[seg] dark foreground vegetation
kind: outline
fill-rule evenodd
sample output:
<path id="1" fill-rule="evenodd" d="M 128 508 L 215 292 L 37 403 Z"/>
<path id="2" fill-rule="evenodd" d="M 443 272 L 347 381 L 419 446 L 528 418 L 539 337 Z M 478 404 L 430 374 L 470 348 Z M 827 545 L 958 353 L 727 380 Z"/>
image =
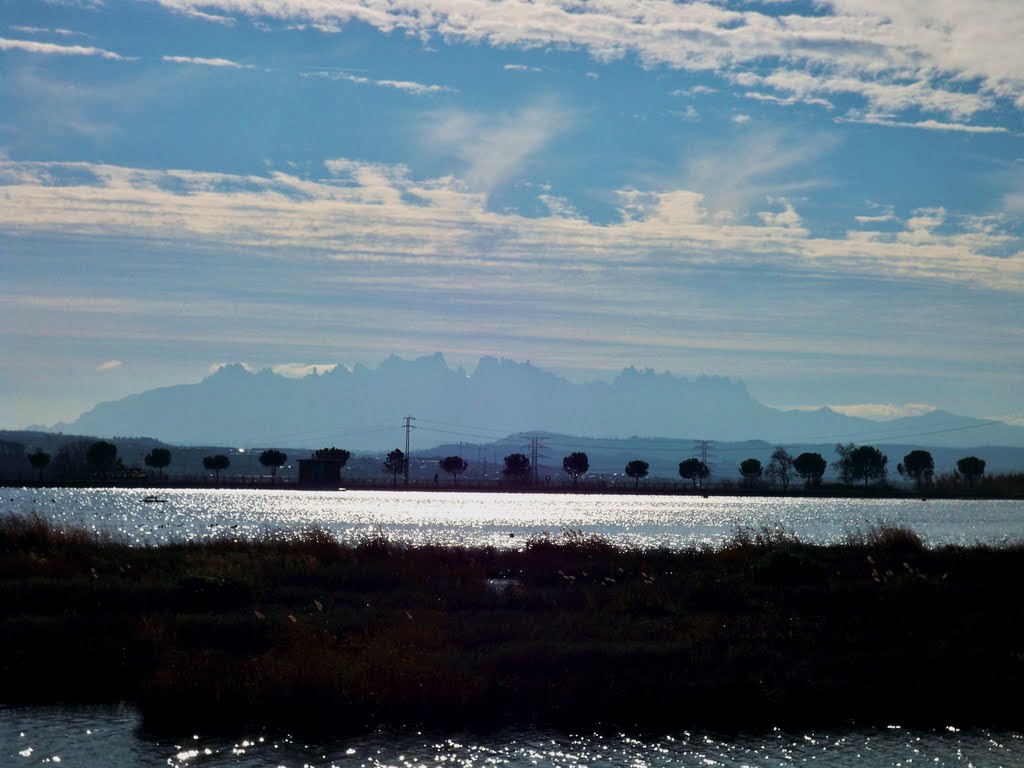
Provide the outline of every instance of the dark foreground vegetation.
<path id="1" fill-rule="evenodd" d="M 677 552 L 625 550 L 577 532 L 531 540 L 522 551 L 403 546 L 378 538 L 344 547 L 322 531 L 260 539 L 134 548 L 76 531 L 59 531 L 40 518 L 0 517 L 0 704 L 127 700 L 139 704 L 148 728 L 210 732 L 250 727 L 336 734 L 387 725 L 487 728 L 514 724 L 571 727 L 685 728 L 878 723 L 1022 725 L 1018 694 L 1024 687 L 1024 546 L 926 549 L 911 531 L 879 527 L 838 546 L 805 545 L 784 532 L 740 530 L 726 548 Z"/>

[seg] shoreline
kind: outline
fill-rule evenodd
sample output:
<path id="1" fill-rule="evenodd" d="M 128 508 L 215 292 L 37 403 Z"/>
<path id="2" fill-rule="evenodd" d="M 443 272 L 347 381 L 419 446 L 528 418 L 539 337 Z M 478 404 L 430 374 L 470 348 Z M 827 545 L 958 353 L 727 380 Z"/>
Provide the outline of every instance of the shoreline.
<path id="1" fill-rule="evenodd" d="M 997 493 L 981 491 L 947 491 L 933 489 L 923 493 L 910 489 L 890 487 L 872 487 L 862 488 L 831 485 L 809 490 L 792 488 L 785 492 L 768 489 L 714 488 L 643 487 L 603 486 L 584 484 L 577 488 L 567 485 L 537 486 L 518 486 L 491 484 L 434 485 L 428 482 L 414 483 L 407 486 L 353 480 L 339 487 L 331 486 L 303 485 L 296 482 L 228 482 L 167 481 L 160 483 L 141 482 L 100 484 L 93 482 L 40 483 L 34 482 L 0 482 L 0 488 L 35 489 L 116 489 L 158 491 L 165 490 L 275 490 L 315 492 L 380 491 L 403 493 L 483 493 L 506 494 L 579 495 L 713 497 L 838 499 L 957 500 L 1024 500 L 1024 493 Z"/>
<path id="2" fill-rule="evenodd" d="M 740 530 L 726 548 L 677 551 L 624 549 L 578 532 L 532 539 L 524 550 L 400 545 L 378 536 L 349 547 L 314 529 L 292 539 L 269 535 L 254 540 L 137 548 L 50 526 L 44 519 L 8 517 L 0 520 L 0 705 L 126 701 L 140 708 L 147 729 L 225 731 L 257 726 L 320 734 L 398 726 L 493 728 L 515 725 L 598 728 L 834 726 L 894 722 L 938 727 L 950 724 L 1021 727 L 1020 712 L 1008 705 L 1024 684 L 1024 610 L 1011 588 L 1024 582 L 1024 545 L 925 548 L 911 531 L 877 527 L 843 545 L 809 545 L 775 529 Z"/>

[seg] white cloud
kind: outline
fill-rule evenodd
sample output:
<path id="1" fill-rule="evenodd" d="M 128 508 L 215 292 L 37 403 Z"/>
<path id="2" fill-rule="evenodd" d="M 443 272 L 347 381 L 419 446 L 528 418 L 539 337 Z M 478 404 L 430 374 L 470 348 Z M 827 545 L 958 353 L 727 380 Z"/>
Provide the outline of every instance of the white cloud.
<path id="1" fill-rule="evenodd" d="M 282 363 L 284 364 L 273 365 L 271 369 L 274 373 L 291 378 L 302 378 L 311 375 L 323 374 L 334 370 L 338 364 L 315 364 L 293 363 Z"/>
<path id="2" fill-rule="evenodd" d="M 131 61 L 135 59 L 99 48 L 84 46 L 68 46 L 32 41 L 0 38 L 0 51 L 9 51 L 13 50 L 46 55 L 85 56 L 95 56 L 110 60 L 125 61 Z"/>
<path id="3" fill-rule="evenodd" d="M 766 225 L 770 227 L 800 227 L 803 221 L 790 201 L 783 199 L 769 199 L 769 202 L 781 207 L 782 211 L 766 211 L 758 213 L 758 218 Z"/>
<path id="4" fill-rule="evenodd" d="M 213 11 L 306 24 L 339 25 L 356 20 L 388 33 L 398 29 L 423 40 L 436 36 L 449 41 L 526 49 L 553 46 L 581 47 L 602 62 L 633 54 L 645 65 L 736 76 L 735 83 L 790 91 L 792 99 L 821 100 L 828 94 L 845 94 L 861 98 L 876 112 L 910 108 L 931 110 L 961 118 L 990 108 L 997 98 L 1024 109 L 1024 18 L 1017 0 L 953 0 L 895 3 L 890 0 L 823 0 L 805 14 L 789 8 L 784 16 L 745 4 L 720 4 L 699 0 L 660 4 L 643 0 L 606 0 L 591 4 L 557 0 L 541 3 L 495 3 L 488 0 L 365 0 L 356 4 L 333 0 L 158 0 L 163 6 L 180 12 L 205 13 Z"/>
<path id="5" fill-rule="evenodd" d="M 959 132 L 978 134 L 1009 133 L 1007 128 L 996 126 L 983 126 L 960 123 L 952 123 L 927 120 L 912 122 L 893 120 L 875 116 L 869 116 L 859 117 L 854 115 L 836 118 L 836 122 L 843 122 L 867 124 L 901 128 L 909 128 L 934 131 Z"/>
<path id="6" fill-rule="evenodd" d="M 827 406 L 837 412 L 845 415 L 883 422 L 913 416 L 920 416 L 936 410 L 935 406 L 924 403 L 906 403 L 902 404 L 890 403 L 858 403 L 854 404 L 832 405 Z"/>
<path id="7" fill-rule="evenodd" d="M 534 72 L 541 72 L 542 70 L 537 67 L 518 64 L 507 64 L 502 68 L 507 71 Z"/>
<path id="8" fill-rule="evenodd" d="M 104 372 L 116 369 L 121 367 L 125 364 L 123 361 L 114 359 L 106 361 L 97 366 L 96 369 L 99 372 Z"/>
<path id="9" fill-rule="evenodd" d="M 487 210 L 485 195 L 456 178 L 415 179 L 407 168 L 340 159 L 327 162 L 333 177 L 314 181 L 276 172 L 263 177 L 176 170 L 163 171 L 94 164 L 35 163 L 0 160 L 0 231 L 10 236 L 43 233 L 53 236 L 173 240 L 183 247 L 240 249 L 272 260 L 295 258 L 365 267 L 364 285 L 395 287 L 394 271 L 419 265 L 418 290 L 457 290 L 484 285 L 511 295 L 587 294 L 591 305 L 614 307 L 626 300 L 611 280 L 600 294 L 590 282 L 575 282 L 575 276 L 641 268 L 653 274 L 706 265 L 735 268 L 760 264 L 784 271 L 867 276 L 982 287 L 1015 295 L 1024 294 L 1024 257 L 991 258 L 988 251 L 1022 246 L 1012 233 L 1013 219 L 962 217 L 941 209 L 916 210 L 903 231 L 885 234 L 860 231 L 834 237 L 815 236 L 802 226 L 799 214 L 789 198 L 778 198 L 750 224 L 716 216 L 700 186 L 659 190 L 621 189 L 616 196 L 621 222 L 596 225 L 579 216 L 570 200 L 543 193 L 551 216 L 532 218 Z M 360 283 L 350 274 L 345 284 L 358 291 Z M 667 302 L 673 281 L 664 279 L 664 291 Z M 748 178 L 756 187 L 764 167 Z M 750 158 L 737 157 L 737 166 L 750 165 Z"/>
<path id="10" fill-rule="evenodd" d="M 10 25 L 10 29 L 17 32 L 32 34 L 54 34 L 65 37 L 78 36 L 90 37 L 89 35 L 64 28 L 52 28 L 18 25 Z"/>
<path id="11" fill-rule="evenodd" d="M 234 361 L 236 362 L 217 362 L 210 365 L 207 370 L 207 374 L 214 374 L 223 368 L 235 365 L 239 365 L 249 373 L 257 373 L 259 369 L 246 362 Z"/>
<path id="12" fill-rule="evenodd" d="M 300 73 L 303 78 L 317 78 L 330 80 L 350 82 L 355 84 L 389 88 L 403 91 L 415 95 L 422 95 L 444 93 L 458 93 L 457 89 L 448 86 L 435 84 L 424 84 L 412 81 L 380 80 L 358 75 L 354 75 L 344 71 L 319 70 L 321 71 Z"/>
<path id="13" fill-rule="evenodd" d="M 670 110 L 670 113 L 677 117 L 685 122 L 696 122 L 700 120 L 700 113 L 692 105 L 688 105 L 685 110 Z"/>
<path id="14" fill-rule="evenodd" d="M 687 89 L 676 89 L 670 92 L 669 95 L 679 97 L 690 97 L 698 95 L 705 95 L 717 93 L 717 89 L 707 86 L 701 85 L 697 85 Z"/>
<path id="15" fill-rule="evenodd" d="M 254 68 L 250 65 L 244 65 L 228 59 L 178 56 L 168 56 L 166 55 L 161 57 L 163 61 L 171 63 L 189 64 L 223 68 L 230 68 L 249 69 Z"/>
<path id="16" fill-rule="evenodd" d="M 189 9 L 183 12 L 187 16 L 201 20 L 218 24 L 225 26 L 233 26 L 237 23 L 235 19 L 229 16 L 208 13 L 194 9 Z"/>
<path id="17" fill-rule="evenodd" d="M 750 115 L 744 114 L 738 114 L 732 117 L 732 122 L 739 124 L 743 124 L 749 122 L 751 119 Z"/>

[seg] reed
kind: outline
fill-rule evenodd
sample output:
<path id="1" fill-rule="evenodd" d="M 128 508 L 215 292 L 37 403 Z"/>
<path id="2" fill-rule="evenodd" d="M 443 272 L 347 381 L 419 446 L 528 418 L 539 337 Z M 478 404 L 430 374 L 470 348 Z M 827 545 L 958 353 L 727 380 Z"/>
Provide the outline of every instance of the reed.
<path id="1" fill-rule="evenodd" d="M 1024 546 L 927 548 L 912 531 L 877 525 L 834 546 L 810 545 L 781 529 L 741 530 L 724 547 L 675 550 L 620 548 L 579 530 L 530 539 L 521 550 L 402 545 L 381 534 L 345 545 L 322 529 L 269 533 L 256 538 L 137 548 L 79 531 L 58 530 L 41 517 L 0 517 L 0 703 L 126 700 L 140 704 L 148 728 L 206 732 L 250 727 L 336 733 L 391 724 L 487 728 L 517 723 L 577 727 L 752 727 L 762 725 L 833 725 L 857 722 L 1020 724 L 1018 710 L 999 703 L 1024 685 L 1024 612 L 1011 587 L 1024 582 Z"/>

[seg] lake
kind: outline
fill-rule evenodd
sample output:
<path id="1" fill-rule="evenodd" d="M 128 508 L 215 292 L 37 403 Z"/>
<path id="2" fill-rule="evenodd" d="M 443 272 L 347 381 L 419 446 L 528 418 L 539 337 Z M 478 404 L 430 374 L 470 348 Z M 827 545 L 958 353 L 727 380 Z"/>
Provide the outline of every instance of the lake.
<path id="1" fill-rule="evenodd" d="M 208 737 L 200 732 L 177 738 L 148 736 L 140 727 L 138 714 L 131 707 L 40 707 L 0 710 L 0 764 L 7 766 L 67 765 L 87 768 L 172 766 L 176 768 L 234 766 L 246 768 L 326 768 L 333 765 L 366 768 L 504 767 L 511 768 L 679 768 L 717 766 L 755 767 L 805 765 L 860 768 L 931 766 L 987 767 L 1024 765 L 1024 734 L 1007 730 L 959 729 L 953 724 L 934 730 L 906 729 L 897 725 L 804 732 L 771 731 L 728 735 L 680 730 L 670 734 L 568 734 L 544 730 L 506 730 L 486 735 L 466 733 L 382 732 L 334 741 L 314 742 L 257 734 L 229 739 Z"/>
<path id="2" fill-rule="evenodd" d="M 530 536 L 572 529 L 602 535 L 617 543 L 633 546 L 679 548 L 695 545 L 718 546 L 732 538 L 738 527 L 782 526 L 809 542 L 838 543 L 850 533 L 881 523 L 911 527 L 931 546 L 1024 541 L 1024 502 L 1019 500 L 859 499 L 780 497 L 622 495 L 365 491 L 321 492 L 285 490 L 57 488 L 3 488 L 0 513 L 40 514 L 57 523 L 111 534 L 132 544 L 157 544 L 220 537 L 254 536 L 269 530 L 294 531 L 313 526 L 325 528 L 346 542 L 381 533 L 401 542 L 522 547 Z M 164 501 L 147 504 L 145 497 L 156 494 Z"/>

